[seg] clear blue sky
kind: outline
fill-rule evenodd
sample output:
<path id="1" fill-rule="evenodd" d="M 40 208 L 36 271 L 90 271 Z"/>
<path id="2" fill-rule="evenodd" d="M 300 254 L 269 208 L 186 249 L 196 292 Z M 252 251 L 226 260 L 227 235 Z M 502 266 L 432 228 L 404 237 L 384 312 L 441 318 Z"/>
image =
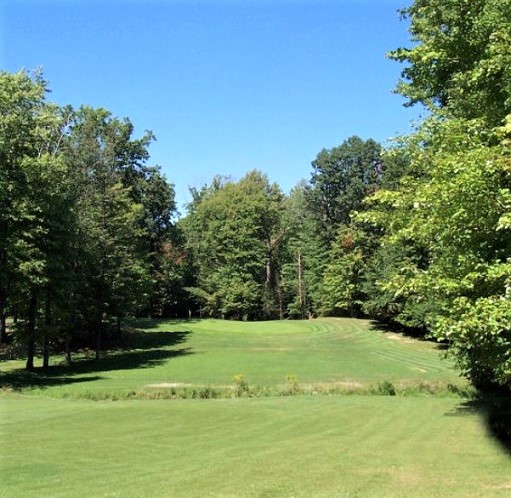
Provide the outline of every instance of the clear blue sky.
<path id="1" fill-rule="evenodd" d="M 396 135 L 410 132 L 410 122 L 418 117 L 418 110 L 403 108 L 404 99 L 392 93 L 402 67 L 384 58 L 389 49 L 410 45 L 406 21 L 400 21 L 397 10 L 409 4 L 409 0 L 183 0 L 154 1 L 2 0 L 0 13 L 1 26 L 0 67 L 9 71 L 42 67 L 52 90 L 49 99 L 60 104 L 85 104 L 109 109 L 115 116 L 131 118 L 138 137 L 147 128 L 155 133 L 157 140 L 151 147 L 151 164 L 160 164 L 169 180 L 175 184 L 179 206 L 189 198 L 188 186 L 200 187 L 216 174 L 230 175 L 238 180 L 250 169 L 260 169 L 287 191 L 302 178 L 311 178 L 311 162 L 322 148 L 332 148 L 353 134 L 383 142 Z"/>

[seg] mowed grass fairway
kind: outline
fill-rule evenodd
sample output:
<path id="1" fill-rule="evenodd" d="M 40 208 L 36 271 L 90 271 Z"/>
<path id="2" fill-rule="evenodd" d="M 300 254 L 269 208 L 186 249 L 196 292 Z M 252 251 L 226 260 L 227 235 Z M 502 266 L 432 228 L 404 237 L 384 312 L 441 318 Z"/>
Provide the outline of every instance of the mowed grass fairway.
<path id="1" fill-rule="evenodd" d="M 369 321 L 336 318 L 305 321 L 243 322 L 215 320 L 181 321 L 138 321 L 133 323 L 144 331 L 132 340 L 129 348 L 110 352 L 107 358 L 98 364 L 92 360 L 78 362 L 72 369 L 56 369 L 57 375 L 50 376 L 47 383 L 42 383 L 43 389 L 35 389 L 33 393 L 57 396 L 82 396 L 88 393 L 124 393 L 131 390 L 148 390 L 168 386 L 231 386 L 235 375 L 243 374 L 250 386 L 275 386 L 286 384 L 287 376 L 294 376 L 300 384 L 308 385 L 352 387 L 374 385 L 385 380 L 398 384 L 415 385 L 426 382 L 463 385 L 464 383 L 448 362 L 442 360 L 437 346 L 431 342 L 414 340 L 398 334 L 380 332 Z M 4 371 L 23 367 L 23 362 L 5 362 Z M 60 356 L 55 362 L 63 361 Z"/>
<path id="2" fill-rule="evenodd" d="M 274 387 L 277 394 L 289 375 L 294 375 L 301 386 L 323 387 L 336 385 L 366 387 L 387 380 L 398 386 L 463 384 L 448 362 L 441 360 L 434 344 L 376 330 L 368 321 L 344 319 L 325 319 L 300 322 L 237 323 L 209 320 L 186 322 L 138 322 L 145 329 L 136 337 L 137 347 L 114 351 L 98 363 L 82 359 L 71 369 L 56 367 L 46 376 L 35 375 L 34 386 L 16 392 L 5 389 L 1 397 L 0 496 L 94 496 L 225 496 L 324 497 L 347 496 L 509 496 L 511 492 L 511 458 L 487 430 L 485 418 L 476 403 L 450 394 L 448 388 L 430 396 L 423 389 L 410 396 L 300 394 L 295 396 L 229 397 L 222 399 L 124 399 L 117 401 L 93 401 L 86 398 L 105 393 L 149 393 L 178 385 L 232 388 L 234 375 L 244 374 L 250 386 Z M 21 362 L 2 362 L 3 382 L 15 373 Z"/>

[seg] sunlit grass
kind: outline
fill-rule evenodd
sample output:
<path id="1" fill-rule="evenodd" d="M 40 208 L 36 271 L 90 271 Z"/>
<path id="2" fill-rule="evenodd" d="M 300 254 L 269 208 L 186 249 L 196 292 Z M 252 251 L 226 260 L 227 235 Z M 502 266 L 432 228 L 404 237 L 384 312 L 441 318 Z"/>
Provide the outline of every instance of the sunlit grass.
<path id="1" fill-rule="evenodd" d="M 55 356 L 49 373 L 24 374 L 20 360 L 1 363 L 3 391 L 0 395 L 0 496 L 13 497 L 103 497 L 108 496 L 149 497 L 317 497 L 358 496 L 409 497 L 450 496 L 469 497 L 508 496 L 511 490 L 511 459 L 495 435 L 485 405 L 442 387 L 456 384 L 462 392 L 466 385 L 433 343 L 382 331 L 366 320 L 323 319 L 314 321 L 249 323 L 214 320 L 186 321 L 133 321 L 121 347 L 110 351 L 97 363 L 80 352 L 72 368 L 57 365 L 63 359 Z M 183 394 L 217 389 L 223 399 L 179 399 Z M 119 401 L 91 401 L 102 397 Z M 421 391 L 420 386 L 441 388 Z M 162 394 L 169 399 L 150 399 Z M 330 392 L 352 395 L 326 395 Z"/>
<path id="2" fill-rule="evenodd" d="M 11 396 L 0 397 L 2 409 L 0 478 L 4 497 L 59 496 L 63 497 L 138 496 L 166 497 L 239 496 L 324 496 L 424 496 L 508 496 L 511 483 L 511 461 L 487 435 L 480 415 L 458 399 L 341 396 L 327 397 L 302 396 L 249 399 L 94 402 Z"/>
<path id="3" fill-rule="evenodd" d="M 436 344 L 378 330 L 369 321 L 346 319 L 322 319 L 310 321 L 246 322 L 229 322 L 218 320 L 145 322 L 139 320 L 136 325 L 148 327 L 138 343 L 138 349 L 127 349 L 109 352 L 101 362 L 78 362 L 72 370 L 54 370 L 54 375 L 49 383 L 40 383 L 39 391 L 43 390 L 48 395 L 69 395 L 99 391 L 116 392 L 138 391 L 159 386 L 231 386 L 236 375 L 243 374 L 250 386 L 274 387 L 284 384 L 289 376 L 293 376 L 301 386 L 370 386 L 386 381 L 402 385 L 416 385 L 424 382 L 434 384 L 464 384 L 449 362 L 442 360 Z M 18 362 L 9 362 L 2 368 L 7 370 L 23 366 Z M 53 363 L 60 362 L 63 358 L 55 357 Z"/>

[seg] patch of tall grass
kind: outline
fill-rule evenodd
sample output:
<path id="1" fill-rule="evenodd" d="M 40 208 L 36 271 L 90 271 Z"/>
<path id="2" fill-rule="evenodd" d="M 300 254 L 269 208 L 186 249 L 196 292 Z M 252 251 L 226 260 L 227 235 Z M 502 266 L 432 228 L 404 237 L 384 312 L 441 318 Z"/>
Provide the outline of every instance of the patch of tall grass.
<path id="1" fill-rule="evenodd" d="M 393 383 L 387 380 L 376 384 L 342 383 L 332 383 L 300 384 L 295 375 L 286 375 L 286 383 L 273 386 L 250 385 L 246 377 L 242 374 L 238 374 L 233 378 L 234 384 L 229 386 L 213 386 L 209 385 L 160 387 L 148 387 L 140 389 L 118 390 L 111 389 L 107 390 L 94 389 L 81 391 L 77 390 L 61 391 L 54 393 L 53 397 L 71 399 L 81 399 L 97 401 L 144 400 L 206 399 L 257 398 L 281 396 L 344 396 L 348 395 L 377 396 L 425 397 L 429 396 L 472 399 L 477 394 L 471 386 L 461 387 L 451 383 L 443 382 Z M 42 394 L 42 390 L 34 388 L 29 390 L 23 390 L 24 394 L 30 394 L 35 395 Z M 14 390 L 3 387 L 2 392 L 7 393 Z"/>

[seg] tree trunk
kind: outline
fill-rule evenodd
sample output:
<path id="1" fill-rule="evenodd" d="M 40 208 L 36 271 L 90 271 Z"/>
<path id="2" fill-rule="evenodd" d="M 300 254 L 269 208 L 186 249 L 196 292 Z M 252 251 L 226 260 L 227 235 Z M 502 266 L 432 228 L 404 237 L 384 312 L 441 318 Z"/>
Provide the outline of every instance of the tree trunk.
<path id="1" fill-rule="evenodd" d="M 96 325 L 95 334 L 95 360 L 99 360 L 100 358 L 100 354 L 102 342 L 102 327 L 103 329 L 102 312 L 101 315 L 97 321 Z"/>
<path id="2" fill-rule="evenodd" d="M 103 320 L 104 314 L 104 307 L 105 285 L 105 275 L 104 270 L 102 267 L 96 294 L 96 311 L 97 315 L 96 316 L 94 343 L 95 353 L 95 360 L 100 360 L 100 353 L 102 345 Z"/>
<path id="3" fill-rule="evenodd" d="M 280 283 L 280 276 L 278 270 L 275 274 L 275 284 L 278 302 L 279 315 L 279 319 L 282 320 L 284 319 L 283 300 L 282 291 Z"/>
<path id="4" fill-rule="evenodd" d="M 68 366 L 71 365 L 72 361 L 71 348 L 71 340 L 69 336 L 66 340 L 65 349 L 65 359 L 66 363 Z"/>
<path id="5" fill-rule="evenodd" d="M 35 329 L 37 306 L 37 300 L 36 291 L 32 289 L 30 297 L 28 313 L 27 322 L 27 353 L 26 370 L 32 371 L 34 368 L 35 344 Z"/>
<path id="6" fill-rule="evenodd" d="M 4 344 L 8 342 L 8 339 L 6 325 L 6 313 L 7 299 L 9 284 L 9 277 L 6 269 L 7 251 L 3 245 L 0 254 L 0 266 L 2 273 L 2 284 L 0 288 L 0 343 Z M 6 240 L 8 231 L 8 225 L 6 220 L 0 222 L 0 240 Z M 7 208 L 6 212 L 10 212 L 8 210 L 12 202 L 11 198 L 7 195 L 7 206 L 2 206 Z"/>
<path id="7" fill-rule="evenodd" d="M 297 258 L 297 270 L 298 283 L 297 287 L 300 309 L 300 316 L 303 320 L 305 312 L 305 303 L 303 287 L 302 270 L 302 262 L 301 253 L 299 250 Z"/>
<path id="8" fill-rule="evenodd" d="M 9 337 L 7 334 L 6 315 L 4 311 L 2 311 L 4 310 L 0 311 L 0 343 L 5 344 L 9 342 Z"/>
<path id="9" fill-rule="evenodd" d="M 117 339 L 119 340 L 121 339 L 122 331 L 122 320 L 121 316 L 118 315 L 116 318 L 116 331 Z"/>
<path id="10" fill-rule="evenodd" d="M 150 275 L 155 282 L 157 281 L 156 258 L 156 242 L 153 237 L 149 237 L 149 255 Z M 155 308 L 154 289 L 150 295 L 148 303 L 149 309 L 149 318 L 155 318 Z"/>
<path id="11" fill-rule="evenodd" d="M 45 330 L 43 337 L 43 362 L 42 366 L 45 371 L 49 368 L 49 360 L 50 356 L 49 347 L 49 342 L 48 337 L 46 332 Z"/>
<path id="12" fill-rule="evenodd" d="M 6 294 L 5 289 L 0 289 L 0 343 L 5 344 L 9 341 L 7 333 L 6 322 Z"/>
<path id="13" fill-rule="evenodd" d="M 43 334 L 43 369 L 49 369 L 49 360 L 50 356 L 49 345 L 49 330 L 51 323 L 51 294 L 50 287 L 48 284 L 46 287 L 45 320 L 45 326 Z"/>

